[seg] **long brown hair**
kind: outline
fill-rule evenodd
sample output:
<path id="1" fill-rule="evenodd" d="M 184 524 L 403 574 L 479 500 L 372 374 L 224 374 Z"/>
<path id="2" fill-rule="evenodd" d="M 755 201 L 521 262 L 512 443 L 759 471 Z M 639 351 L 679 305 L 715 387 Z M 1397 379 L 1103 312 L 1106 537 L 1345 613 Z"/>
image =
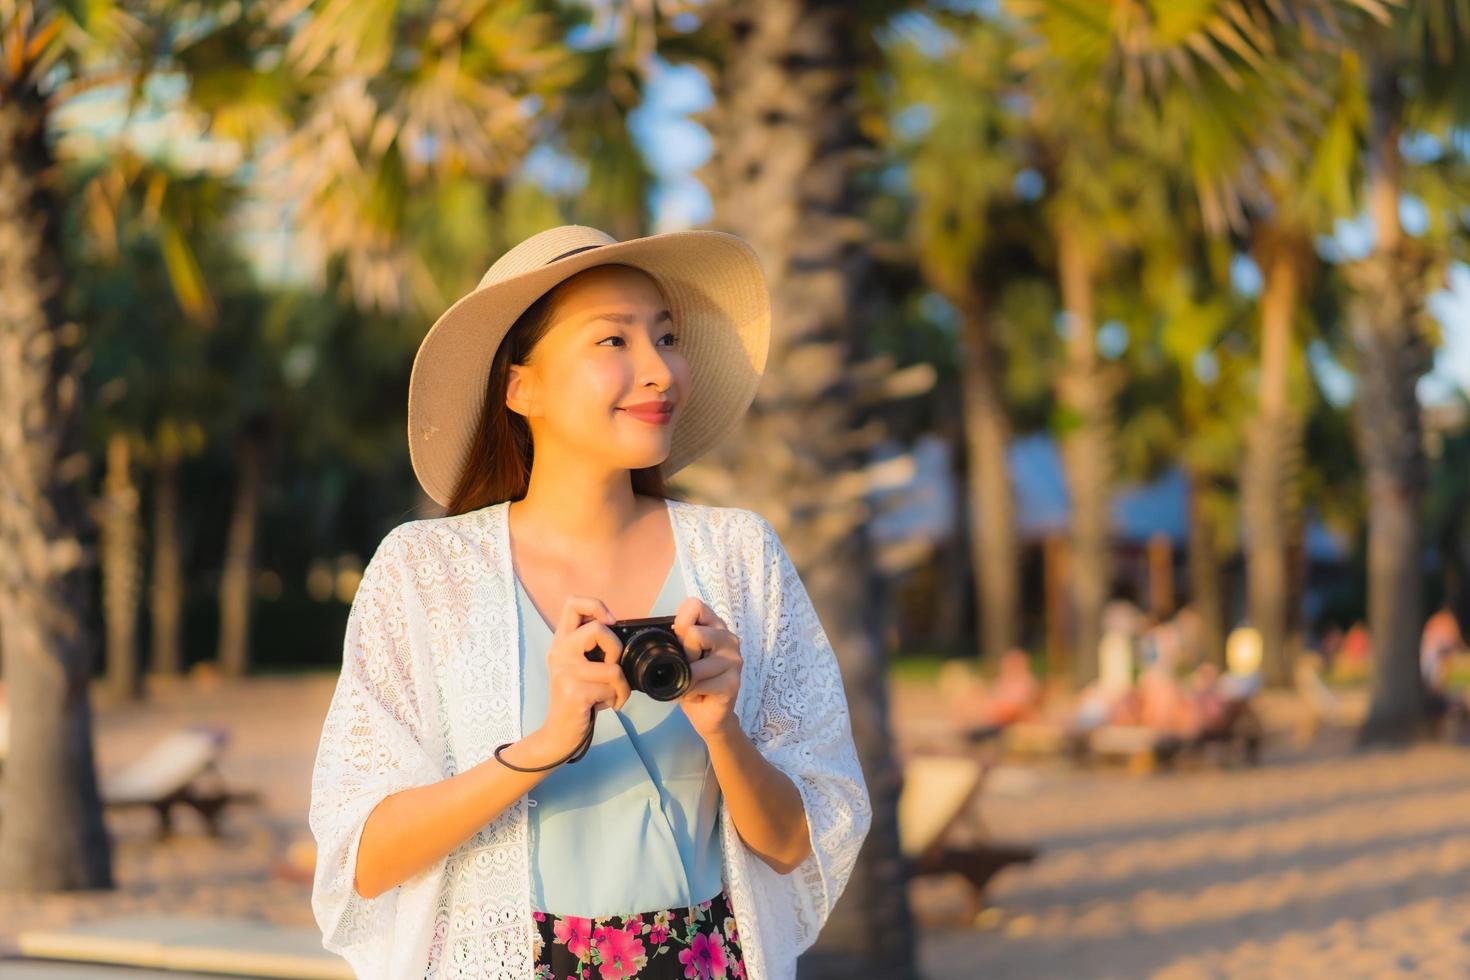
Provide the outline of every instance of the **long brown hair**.
<path id="1" fill-rule="evenodd" d="M 588 270 L 605 266 L 593 266 L 574 275 L 541 295 L 517 319 L 499 345 L 494 356 L 479 417 L 455 491 L 446 506 L 446 516 L 454 516 L 497 503 L 522 499 L 527 492 L 534 453 L 532 435 L 526 419 L 506 406 L 511 364 L 526 365 L 533 349 L 552 327 L 555 296 L 560 288 Z M 660 498 L 670 497 L 660 465 L 630 470 L 633 493 Z"/>

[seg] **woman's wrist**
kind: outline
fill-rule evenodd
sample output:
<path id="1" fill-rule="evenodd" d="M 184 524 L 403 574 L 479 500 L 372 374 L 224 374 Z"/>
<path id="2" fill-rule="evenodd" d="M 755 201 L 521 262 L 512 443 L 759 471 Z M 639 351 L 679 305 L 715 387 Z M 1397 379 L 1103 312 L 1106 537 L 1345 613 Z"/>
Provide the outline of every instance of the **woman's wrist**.
<path id="1" fill-rule="evenodd" d="M 735 742 L 748 740 L 740 726 L 738 717 L 731 711 L 712 732 L 699 732 L 707 744 L 714 743 L 730 744 Z"/>
<path id="2" fill-rule="evenodd" d="M 547 765 L 571 752 L 575 745 L 568 747 L 564 746 L 565 739 L 558 733 L 544 725 L 507 746 L 500 753 L 503 758 L 515 765 L 526 768 Z"/>

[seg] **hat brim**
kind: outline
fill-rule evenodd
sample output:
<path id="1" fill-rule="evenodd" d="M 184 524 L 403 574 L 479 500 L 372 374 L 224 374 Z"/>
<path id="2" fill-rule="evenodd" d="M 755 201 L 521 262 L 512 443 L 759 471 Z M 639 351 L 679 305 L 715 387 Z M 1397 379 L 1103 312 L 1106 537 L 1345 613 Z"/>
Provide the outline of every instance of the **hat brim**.
<path id="1" fill-rule="evenodd" d="M 428 331 L 415 356 L 409 384 L 408 429 L 411 465 L 427 494 L 446 507 L 458 483 L 485 403 L 489 372 L 498 346 L 518 317 L 541 295 L 569 277 L 594 266 L 616 263 L 637 267 L 657 281 L 680 333 L 680 349 L 691 366 L 688 400 L 677 410 L 669 455 L 660 467 L 667 478 L 714 446 L 734 429 L 754 398 L 769 351 L 770 303 L 768 287 L 756 252 L 740 237 L 711 229 L 672 232 L 598 246 L 473 290 L 449 307 Z"/>

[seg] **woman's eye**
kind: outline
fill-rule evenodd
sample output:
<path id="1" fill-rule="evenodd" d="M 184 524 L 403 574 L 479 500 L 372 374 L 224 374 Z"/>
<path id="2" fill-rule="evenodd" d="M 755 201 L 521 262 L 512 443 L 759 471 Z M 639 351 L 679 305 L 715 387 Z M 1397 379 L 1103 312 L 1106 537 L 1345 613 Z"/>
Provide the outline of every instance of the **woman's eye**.
<path id="1" fill-rule="evenodd" d="M 670 332 L 663 335 L 660 339 L 670 341 L 669 347 L 677 344 L 678 338 L 677 334 Z M 614 340 L 623 343 L 623 337 L 616 335 L 610 335 L 597 342 L 598 347 L 604 345 L 607 340 Z"/>

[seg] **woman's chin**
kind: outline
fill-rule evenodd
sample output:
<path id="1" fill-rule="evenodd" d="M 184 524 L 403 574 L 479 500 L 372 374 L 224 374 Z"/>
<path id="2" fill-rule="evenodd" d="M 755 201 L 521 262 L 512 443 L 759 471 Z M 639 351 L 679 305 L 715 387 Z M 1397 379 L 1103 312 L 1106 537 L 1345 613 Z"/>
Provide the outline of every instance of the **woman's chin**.
<path id="1" fill-rule="evenodd" d="M 665 437 L 654 435 L 637 440 L 624 437 L 617 442 L 618 450 L 615 454 L 619 466 L 628 469 L 640 469 L 656 466 L 667 460 L 670 454 L 669 440 Z M 605 443 L 601 450 L 606 451 L 608 447 Z"/>
<path id="2" fill-rule="evenodd" d="M 648 451 L 629 454 L 636 460 L 630 464 L 630 468 L 647 468 L 660 465 L 668 459 L 670 453 L 666 440 L 664 444 Z"/>

